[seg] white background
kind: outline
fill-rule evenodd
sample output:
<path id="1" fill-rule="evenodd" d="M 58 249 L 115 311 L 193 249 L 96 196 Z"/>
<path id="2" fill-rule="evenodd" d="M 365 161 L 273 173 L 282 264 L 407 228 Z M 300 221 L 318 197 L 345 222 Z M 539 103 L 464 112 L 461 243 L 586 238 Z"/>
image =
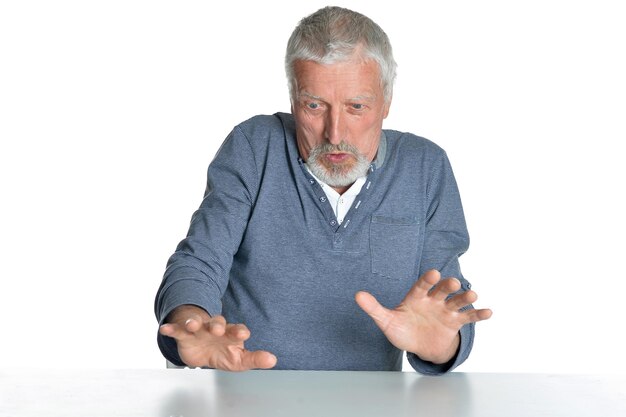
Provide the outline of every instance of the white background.
<path id="1" fill-rule="evenodd" d="M 290 111 L 282 62 L 286 40 L 300 18 L 326 5 L 327 1 L 254 2 L 126 1 L 7 1 L 0 4 L 0 319 L 0 367 L 163 368 L 164 362 L 157 348 L 153 301 L 167 258 L 185 234 L 191 214 L 201 201 L 207 166 L 222 140 L 235 124 L 255 114 Z M 459 183 L 472 239 L 471 249 L 462 259 L 464 273 L 481 297 L 475 306 L 493 308 L 492 320 L 478 324 L 474 353 L 458 371 L 624 373 L 623 347 L 625 275 L 622 258 L 625 250 L 624 153 L 626 102 L 625 14 L 617 1 L 361 1 L 338 1 L 373 18 L 390 36 L 399 65 L 393 105 L 385 127 L 425 135 L 447 149 Z"/>

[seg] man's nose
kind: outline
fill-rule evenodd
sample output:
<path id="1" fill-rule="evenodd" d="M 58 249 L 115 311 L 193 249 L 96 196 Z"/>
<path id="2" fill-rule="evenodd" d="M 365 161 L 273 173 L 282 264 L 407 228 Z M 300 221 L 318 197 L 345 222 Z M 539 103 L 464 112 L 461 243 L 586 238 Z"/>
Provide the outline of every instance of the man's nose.
<path id="1" fill-rule="evenodd" d="M 335 110 L 328 112 L 327 119 L 325 125 L 325 137 L 330 144 L 336 145 L 342 142 L 345 138 L 345 122 L 343 114 L 339 111 Z"/>

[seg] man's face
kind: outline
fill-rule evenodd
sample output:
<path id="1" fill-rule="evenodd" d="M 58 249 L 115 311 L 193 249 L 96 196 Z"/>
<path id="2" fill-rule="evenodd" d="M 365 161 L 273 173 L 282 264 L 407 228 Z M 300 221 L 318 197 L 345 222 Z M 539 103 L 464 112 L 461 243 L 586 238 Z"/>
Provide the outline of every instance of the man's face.
<path id="1" fill-rule="evenodd" d="M 297 142 L 300 155 L 309 165 L 314 174 L 333 187 L 345 187 L 353 183 L 356 178 L 365 174 L 370 162 L 376 157 L 383 121 L 387 117 L 390 103 L 385 102 L 378 64 L 374 61 L 351 60 L 328 65 L 324 65 L 309 61 L 297 61 L 294 66 L 296 81 L 295 96 L 292 102 L 292 110 L 296 123 Z"/>

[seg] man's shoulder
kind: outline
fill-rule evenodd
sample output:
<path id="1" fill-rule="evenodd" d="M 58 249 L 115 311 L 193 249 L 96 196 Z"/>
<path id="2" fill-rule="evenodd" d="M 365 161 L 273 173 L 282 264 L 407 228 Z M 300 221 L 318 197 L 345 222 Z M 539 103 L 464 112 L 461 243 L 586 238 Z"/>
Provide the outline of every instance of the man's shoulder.
<path id="1" fill-rule="evenodd" d="M 283 133 L 288 126 L 293 123 L 293 118 L 290 114 L 284 113 L 276 113 L 272 115 L 256 115 L 240 123 L 240 124 L 235 127 L 240 130 L 245 134 L 250 137 L 258 136 L 260 134 L 264 134 Z"/>
<path id="2" fill-rule="evenodd" d="M 289 146 L 289 142 L 293 142 L 292 138 L 295 137 L 295 126 L 293 128 L 292 115 L 283 113 L 276 113 L 272 115 L 256 115 L 236 125 L 225 142 L 230 142 L 232 147 L 238 149 L 245 148 L 250 150 L 257 160 L 264 161 L 269 153 L 277 153 Z"/>
<path id="3" fill-rule="evenodd" d="M 413 155 L 417 154 L 428 155 L 432 157 L 437 157 L 445 155 L 444 149 L 433 141 L 421 136 L 409 132 L 405 132 L 389 129 L 384 129 L 384 132 L 387 139 L 387 146 L 389 150 L 402 155 Z"/>

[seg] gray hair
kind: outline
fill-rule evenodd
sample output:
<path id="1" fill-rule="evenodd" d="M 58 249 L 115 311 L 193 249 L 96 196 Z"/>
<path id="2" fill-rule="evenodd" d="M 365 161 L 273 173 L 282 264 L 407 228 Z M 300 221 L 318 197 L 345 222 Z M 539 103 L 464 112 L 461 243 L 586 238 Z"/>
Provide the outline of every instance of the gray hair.
<path id="1" fill-rule="evenodd" d="M 285 66 L 291 98 L 295 97 L 296 82 L 294 70 L 295 61 L 304 60 L 312 61 L 322 64 L 329 64 L 349 60 L 357 51 L 364 60 L 371 59 L 378 63 L 380 70 L 382 88 L 387 102 L 391 100 L 397 65 L 393 57 L 391 44 L 385 32 L 374 22 L 366 16 L 344 8 L 336 7 L 325 7 L 302 19 L 293 32 L 288 42 L 285 60 Z"/>

